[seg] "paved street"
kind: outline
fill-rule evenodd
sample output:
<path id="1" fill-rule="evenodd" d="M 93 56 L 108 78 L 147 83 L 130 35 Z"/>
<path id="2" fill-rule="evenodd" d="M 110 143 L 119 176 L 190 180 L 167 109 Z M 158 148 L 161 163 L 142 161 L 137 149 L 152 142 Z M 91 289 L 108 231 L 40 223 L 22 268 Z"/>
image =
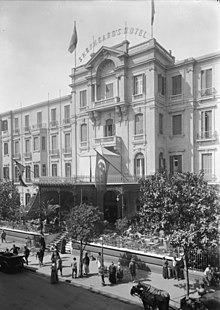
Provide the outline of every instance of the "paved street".
<path id="1" fill-rule="evenodd" d="M 50 284 L 50 280 L 49 277 L 44 277 L 32 272 L 24 271 L 25 272 L 14 274 L 5 274 L 0 271 L 0 308 L 6 310 L 51 310 L 49 309 L 58 310 L 66 309 L 83 310 L 89 310 L 93 309 L 98 310 L 139 310 L 142 308 L 131 304 L 127 304 L 116 299 L 112 299 L 106 296 L 96 294 L 82 288 L 74 286 L 64 282 L 60 282 L 59 284 Z"/>

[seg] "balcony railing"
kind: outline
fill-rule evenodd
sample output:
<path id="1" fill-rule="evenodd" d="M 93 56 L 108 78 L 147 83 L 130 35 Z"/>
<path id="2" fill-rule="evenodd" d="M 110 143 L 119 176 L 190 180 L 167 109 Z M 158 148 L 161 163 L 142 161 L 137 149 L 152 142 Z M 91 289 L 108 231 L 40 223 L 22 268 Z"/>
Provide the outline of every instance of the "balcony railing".
<path id="1" fill-rule="evenodd" d="M 214 87 L 208 87 L 210 88 L 205 88 L 200 90 L 199 93 L 199 94 L 201 97 L 210 96 L 214 95 L 216 91 Z"/>
<path id="2" fill-rule="evenodd" d="M 71 120 L 69 119 L 71 118 L 67 118 L 63 119 L 63 124 L 66 125 L 70 125 Z"/>
<path id="3" fill-rule="evenodd" d="M 116 103 L 120 102 L 120 98 L 118 97 L 112 97 L 110 98 L 102 99 L 95 101 L 95 107 L 99 107 L 112 104 L 112 103 Z"/>
<path id="4" fill-rule="evenodd" d="M 47 128 L 47 127 L 46 123 L 40 123 L 32 125 L 32 129 L 35 130 L 43 128 Z"/>
<path id="5" fill-rule="evenodd" d="M 19 135 L 20 134 L 20 130 L 21 129 L 17 128 L 13 130 L 13 134 L 15 135 Z"/>
<path id="6" fill-rule="evenodd" d="M 14 153 L 13 156 L 14 159 L 21 159 L 21 154 L 19 153 Z"/>
<path id="7" fill-rule="evenodd" d="M 122 141 L 121 137 L 117 136 L 106 136 L 108 137 L 95 138 L 94 141 L 95 146 L 100 145 L 102 145 L 104 147 L 114 147 L 114 148 L 119 150 L 121 149 Z"/>
<path id="8" fill-rule="evenodd" d="M 29 133 L 31 131 L 31 127 L 29 126 L 25 126 L 24 128 L 24 132 L 27 133 Z"/>
<path id="9" fill-rule="evenodd" d="M 63 147 L 63 152 L 66 156 L 67 154 L 70 155 L 72 154 L 72 148 L 70 147 L 65 147 L 64 149 Z"/>
<path id="10" fill-rule="evenodd" d="M 217 138 L 217 133 L 216 131 L 212 132 L 214 131 L 204 131 L 202 132 L 197 134 L 197 140 L 216 140 Z"/>
<path id="11" fill-rule="evenodd" d="M 24 154 L 24 158 L 27 159 L 31 159 L 32 157 L 32 156 L 31 152 L 25 152 Z"/>
<path id="12" fill-rule="evenodd" d="M 59 156 L 59 149 L 53 149 L 49 151 L 49 154 L 52 156 Z"/>
<path id="13" fill-rule="evenodd" d="M 58 127 L 58 122 L 59 121 L 55 120 L 50 122 L 50 126 L 51 128 L 55 128 Z"/>

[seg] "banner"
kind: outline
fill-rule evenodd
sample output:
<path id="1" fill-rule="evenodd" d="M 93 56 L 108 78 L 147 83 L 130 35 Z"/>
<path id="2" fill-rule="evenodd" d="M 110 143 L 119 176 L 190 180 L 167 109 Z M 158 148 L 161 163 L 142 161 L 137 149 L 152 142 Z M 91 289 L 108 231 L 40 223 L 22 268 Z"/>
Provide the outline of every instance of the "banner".
<path id="1" fill-rule="evenodd" d="M 100 153 L 96 151 L 97 154 L 96 159 L 95 179 L 95 186 L 97 189 L 97 191 L 105 191 L 106 187 L 108 171 L 109 167 L 109 164 L 105 159 Z"/>
<path id="2" fill-rule="evenodd" d="M 22 178 L 25 168 L 25 166 L 24 166 L 20 163 L 15 160 L 14 161 L 18 169 L 18 175 L 21 187 L 22 186 L 27 187 L 27 186 L 24 182 Z"/>

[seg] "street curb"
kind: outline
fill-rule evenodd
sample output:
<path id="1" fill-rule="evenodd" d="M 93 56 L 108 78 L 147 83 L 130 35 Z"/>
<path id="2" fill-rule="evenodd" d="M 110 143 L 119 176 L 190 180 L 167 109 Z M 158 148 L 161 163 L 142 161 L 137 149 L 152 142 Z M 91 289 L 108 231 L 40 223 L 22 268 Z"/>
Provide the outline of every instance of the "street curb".
<path id="1" fill-rule="evenodd" d="M 117 295 L 111 294 L 113 293 L 103 292 L 103 291 L 91 286 L 88 286 L 86 285 L 73 282 L 71 280 L 67 280 L 63 278 L 59 278 L 59 282 L 61 282 L 81 288 L 88 290 L 93 293 L 102 295 L 109 298 L 116 299 L 127 304 L 129 303 L 129 304 L 137 306 L 141 306 L 136 302 L 134 300 L 134 302 L 128 299 L 121 297 Z M 34 272 L 40 275 L 41 276 L 48 278 L 50 277 L 50 275 L 40 272 L 39 272 L 37 268 L 32 267 L 28 266 L 24 266 L 24 269 L 28 270 L 26 271 Z M 139 309 L 143 309 L 142 305 Z"/>

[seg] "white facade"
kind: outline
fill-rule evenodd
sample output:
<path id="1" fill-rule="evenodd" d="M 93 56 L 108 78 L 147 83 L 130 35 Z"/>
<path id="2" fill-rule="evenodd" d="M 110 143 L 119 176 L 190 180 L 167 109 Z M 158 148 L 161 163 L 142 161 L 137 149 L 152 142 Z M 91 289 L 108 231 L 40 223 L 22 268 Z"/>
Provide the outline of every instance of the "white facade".
<path id="1" fill-rule="evenodd" d="M 125 41 L 113 47 L 101 47 L 85 65 L 72 69 L 70 86 L 72 91 L 68 96 L 32 105 L 25 108 L 0 114 L 1 122 L 0 177 L 14 179 L 16 182 L 14 159 L 31 168 L 30 175 L 25 175 L 24 179 L 29 187 L 19 187 L 24 205 L 36 190 L 30 181 L 53 182 L 69 180 L 94 184 L 96 161 L 96 148 L 101 147 L 118 155 L 113 161 L 117 171 L 112 168 L 109 173 L 107 186 L 118 186 L 124 183 L 136 184 L 139 177 L 151 174 L 164 167 L 170 172 L 180 171 L 198 172 L 203 169 L 206 179 L 212 183 L 220 183 L 220 146 L 219 142 L 220 126 L 220 53 L 175 62 L 175 58 L 155 41 L 155 38 L 133 47 L 129 47 L 129 42 Z M 132 198 L 128 195 L 129 203 L 134 206 L 136 197 Z"/>

